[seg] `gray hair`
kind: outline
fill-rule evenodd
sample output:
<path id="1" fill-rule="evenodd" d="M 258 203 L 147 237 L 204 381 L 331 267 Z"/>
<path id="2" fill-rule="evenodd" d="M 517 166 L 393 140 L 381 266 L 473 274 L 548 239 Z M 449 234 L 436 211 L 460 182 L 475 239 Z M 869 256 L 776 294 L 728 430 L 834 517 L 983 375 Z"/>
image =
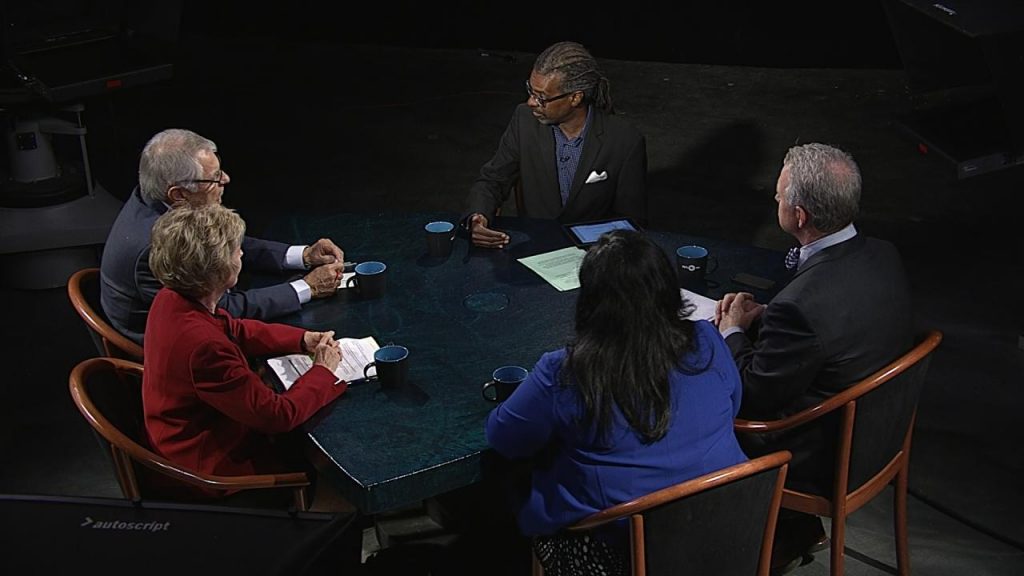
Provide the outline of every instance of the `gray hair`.
<path id="1" fill-rule="evenodd" d="M 199 161 L 198 156 L 201 151 L 205 150 L 215 153 L 218 149 L 214 142 L 191 131 L 182 129 L 167 129 L 153 136 L 146 144 L 141 154 L 139 166 L 139 187 L 143 199 L 149 202 L 167 202 L 166 194 L 169 188 L 175 185 L 181 186 L 195 193 L 198 189 L 198 184 L 186 181 L 204 178 L 203 167 Z"/>
<path id="2" fill-rule="evenodd" d="M 545 76 L 556 73 L 561 75 L 562 91 L 567 92 L 583 91 L 584 100 L 607 112 L 613 111 L 609 82 L 600 69 L 594 57 L 580 43 L 565 41 L 554 44 L 543 51 L 536 59 L 533 68 L 537 73 Z"/>
<path id="3" fill-rule="evenodd" d="M 858 167 L 851 155 L 837 148 L 819 143 L 811 143 L 789 148 L 782 165 L 789 168 L 790 183 L 784 192 L 789 205 L 802 207 L 810 214 L 810 223 L 819 231 L 826 234 L 836 232 L 852 222 L 858 214 L 861 194 L 861 175 Z"/>
<path id="4" fill-rule="evenodd" d="M 197 298 L 210 294 L 219 289 L 235 273 L 234 262 L 235 251 L 240 247 L 245 230 L 245 224 L 241 217 L 233 211 L 217 203 L 200 207 L 183 206 L 166 212 L 157 219 L 152 230 L 149 264 L 154 276 L 165 286 L 186 295 Z"/>

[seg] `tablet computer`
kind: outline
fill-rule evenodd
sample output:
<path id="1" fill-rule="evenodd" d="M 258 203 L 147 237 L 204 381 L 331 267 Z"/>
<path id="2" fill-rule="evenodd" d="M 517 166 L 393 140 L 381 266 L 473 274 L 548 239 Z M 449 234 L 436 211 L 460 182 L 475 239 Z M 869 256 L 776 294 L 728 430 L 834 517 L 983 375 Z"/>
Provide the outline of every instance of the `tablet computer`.
<path id="1" fill-rule="evenodd" d="M 637 231 L 641 231 L 641 229 L 634 221 L 629 218 L 622 218 L 620 217 L 587 222 L 563 225 L 564 230 L 574 244 L 579 247 L 584 248 L 588 247 L 596 243 L 601 235 L 612 230 L 621 229 Z"/>

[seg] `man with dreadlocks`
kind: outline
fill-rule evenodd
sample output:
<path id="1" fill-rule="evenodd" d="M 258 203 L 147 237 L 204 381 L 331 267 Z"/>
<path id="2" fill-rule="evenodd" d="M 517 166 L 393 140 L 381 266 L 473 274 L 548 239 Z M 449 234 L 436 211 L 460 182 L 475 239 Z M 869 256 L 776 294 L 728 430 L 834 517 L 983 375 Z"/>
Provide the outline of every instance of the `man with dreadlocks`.
<path id="1" fill-rule="evenodd" d="M 470 191 L 465 226 L 470 230 L 473 243 L 479 246 L 499 248 L 509 243 L 508 234 L 489 228 L 497 210 L 506 200 L 513 186 L 520 187 L 522 205 L 518 216 L 552 219 L 570 223 L 623 215 L 642 223 L 647 215 L 645 185 L 647 160 L 645 139 L 636 128 L 614 114 L 609 83 L 592 55 L 579 43 L 559 42 L 545 49 L 537 58 L 526 86 L 527 102 L 518 105 L 493 157 L 482 168 Z"/>

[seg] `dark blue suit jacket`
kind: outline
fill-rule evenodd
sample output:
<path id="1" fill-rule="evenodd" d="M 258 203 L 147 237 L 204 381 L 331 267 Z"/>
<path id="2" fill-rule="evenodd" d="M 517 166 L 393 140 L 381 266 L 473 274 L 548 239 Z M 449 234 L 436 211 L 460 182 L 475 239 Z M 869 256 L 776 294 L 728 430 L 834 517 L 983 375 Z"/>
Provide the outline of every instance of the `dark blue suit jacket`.
<path id="1" fill-rule="evenodd" d="M 152 273 L 148 263 L 151 229 L 156 219 L 168 209 L 163 203 L 149 204 L 144 201 L 137 187 L 125 203 L 112 226 L 105 245 L 101 262 L 101 305 L 111 324 L 122 333 L 141 345 L 149 309 L 154 297 L 162 286 Z M 298 311 L 300 307 L 298 296 L 288 282 L 268 287 L 246 290 L 232 290 L 225 294 L 218 305 L 237 318 L 252 318 L 264 320 Z M 288 244 L 263 240 L 246 236 L 243 241 L 243 268 L 260 272 L 277 273 L 285 271 L 284 265 Z"/>
<path id="2" fill-rule="evenodd" d="M 740 417 L 758 419 L 777 419 L 805 409 L 851 386 L 908 351 L 913 343 L 913 321 L 910 291 L 901 259 L 892 243 L 859 235 L 816 253 L 804 263 L 792 279 L 768 304 L 762 316 L 756 342 L 743 333 L 730 334 L 726 341 L 738 365 L 744 386 Z M 827 440 L 834 424 L 827 419 L 778 435 L 743 435 L 740 442 L 751 457 L 781 448 L 793 452 L 787 484 L 801 489 L 819 492 L 830 488 L 833 457 L 832 442 Z"/>
<path id="3" fill-rule="evenodd" d="M 647 163 L 645 139 L 637 129 L 620 117 L 592 108 L 591 124 L 584 139 L 582 154 L 566 205 L 562 206 L 555 161 L 554 140 L 550 126 L 539 123 L 526 104 L 520 104 L 504 133 L 494 156 L 482 168 L 469 193 L 468 214 L 481 213 L 492 222 L 495 212 L 506 200 L 513 185 L 518 182 L 522 192 L 523 213 L 518 216 L 552 219 L 567 223 L 588 221 L 614 216 L 631 217 L 641 224 L 646 221 L 647 199 L 645 187 Z M 590 183 L 585 183 L 592 172 L 605 173 L 606 179 Z"/>

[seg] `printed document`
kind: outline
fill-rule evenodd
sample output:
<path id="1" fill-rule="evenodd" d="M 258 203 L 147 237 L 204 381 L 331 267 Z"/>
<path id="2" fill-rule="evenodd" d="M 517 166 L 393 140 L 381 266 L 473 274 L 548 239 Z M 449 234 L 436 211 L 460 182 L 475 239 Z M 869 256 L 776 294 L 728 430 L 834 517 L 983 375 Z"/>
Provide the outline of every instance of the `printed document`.
<path id="1" fill-rule="evenodd" d="M 689 318 L 693 320 L 705 320 L 712 321 L 714 317 L 717 301 L 685 289 L 680 288 L 681 296 L 696 308 L 691 313 Z"/>
<path id="2" fill-rule="evenodd" d="M 578 271 L 585 254 L 584 250 L 574 247 L 569 247 L 562 249 L 519 259 L 520 262 L 535 272 L 559 291 L 566 291 L 575 289 L 580 287 Z"/>
<path id="3" fill-rule="evenodd" d="M 343 338 L 338 340 L 342 355 L 342 360 L 334 373 L 339 380 L 350 382 L 363 379 L 363 369 L 365 365 L 373 361 L 373 354 L 380 346 L 371 335 L 361 339 Z M 311 356 L 304 354 L 294 354 L 268 359 L 268 364 L 273 370 L 286 390 L 303 374 L 311 368 L 313 363 Z"/>

